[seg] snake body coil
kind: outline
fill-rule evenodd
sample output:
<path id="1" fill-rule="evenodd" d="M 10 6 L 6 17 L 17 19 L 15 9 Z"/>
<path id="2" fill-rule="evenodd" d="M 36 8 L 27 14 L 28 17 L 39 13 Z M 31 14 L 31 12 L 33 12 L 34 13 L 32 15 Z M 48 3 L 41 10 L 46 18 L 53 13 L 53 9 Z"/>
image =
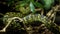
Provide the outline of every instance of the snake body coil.
<path id="1" fill-rule="evenodd" d="M 44 15 L 36 14 L 31 14 L 27 16 L 23 18 L 22 17 L 23 21 L 24 24 L 29 24 L 29 22 L 32 23 L 30 22 L 37 21 L 42 22 L 48 29 L 54 32 L 55 31 L 58 33 L 60 32 L 59 29 L 58 25 L 57 25 L 54 23 L 49 19 L 45 16 Z M 53 28 L 54 30 L 52 30 Z M 52 27 L 52 28 L 51 29 L 51 27 Z"/>
<path id="2" fill-rule="evenodd" d="M 7 26 L 11 21 L 12 23 L 12 20 L 16 19 L 16 18 L 20 20 L 20 23 L 22 20 L 23 24 L 25 24 L 25 25 L 30 23 L 34 21 L 38 21 L 43 23 L 48 29 L 54 32 L 55 31 L 58 33 L 60 32 L 59 26 L 54 23 L 49 19 L 45 16 L 44 15 L 36 14 L 31 14 L 22 18 L 18 17 L 8 18 L 8 22 Z M 52 30 L 53 28 L 54 30 Z M 10 21 L 10 19 L 11 19 L 11 20 Z M 51 27 L 52 27 L 52 28 L 51 29 Z"/>
<path id="3" fill-rule="evenodd" d="M 23 18 L 22 18 L 24 23 L 26 23 L 34 21 L 39 21 L 44 23 L 51 22 L 47 19 L 49 18 L 46 18 L 46 16 L 38 14 L 31 14 L 27 16 Z"/>

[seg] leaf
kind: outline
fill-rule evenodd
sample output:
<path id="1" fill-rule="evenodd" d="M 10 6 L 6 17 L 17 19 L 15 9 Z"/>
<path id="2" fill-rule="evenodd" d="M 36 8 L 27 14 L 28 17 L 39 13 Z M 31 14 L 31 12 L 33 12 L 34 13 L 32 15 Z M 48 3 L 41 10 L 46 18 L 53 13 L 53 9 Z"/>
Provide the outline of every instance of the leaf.
<path id="1" fill-rule="evenodd" d="M 54 1 L 55 0 L 44 0 L 45 4 L 44 3 L 44 8 L 47 10 L 51 8 L 52 5 L 53 7 Z"/>
<path id="2" fill-rule="evenodd" d="M 28 2 L 22 1 L 21 1 L 19 5 L 21 6 L 25 6 L 27 3 Z"/>
<path id="3" fill-rule="evenodd" d="M 31 12 L 35 13 L 35 8 L 32 2 L 30 2 L 30 8 Z"/>
<path id="4" fill-rule="evenodd" d="M 18 4 L 17 6 L 16 4 L 15 9 L 19 11 L 20 6 Z"/>
<path id="5" fill-rule="evenodd" d="M 34 2 L 35 7 L 42 8 L 43 8 L 43 5 L 42 4 L 38 2 Z"/>
<path id="6" fill-rule="evenodd" d="M 17 2 L 17 5 L 15 6 L 16 10 L 19 10 L 19 8 L 25 6 L 26 4 L 26 2 L 22 1 Z"/>

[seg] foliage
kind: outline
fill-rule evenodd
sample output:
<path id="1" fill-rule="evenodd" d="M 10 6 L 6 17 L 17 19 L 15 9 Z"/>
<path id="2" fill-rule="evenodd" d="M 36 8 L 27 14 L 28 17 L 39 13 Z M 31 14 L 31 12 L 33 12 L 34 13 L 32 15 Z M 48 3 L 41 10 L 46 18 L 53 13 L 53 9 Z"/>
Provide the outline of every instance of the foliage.
<path id="1" fill-rule="evenodd" d="M 22 29 L 22 30 L 26 30 L 26 31 L 28 34 L 31 34 L 35 32 L 38 32 L 41 31 L 39 34 L 42 33 L 42 30 L 44 30 L 44 33 L 47 28 L 49 31 L 53 32 L 54 34 L 57 34 L 57 33 L 59 34 L 60 33 L 60 27 L 56 23 L 54 23 L 54 20 L 55 20 L 54 17 L 57 17 L 55 15 L 56 14 L 57 10 L 60 10 L 58 9 L 60 7 L 60 5 L 58 5 L 57 6 L 56 5 L 54 6 L 54 3 L 56 1 L 58 2 L 57 0 L 6 0 L 7 2 L 6 3 L 8 5 L 8 7 L 10 7 L 14 9 L 14 11 L 11 11 L 10 12 L 9 11 L 4 14 L 3 17 L 0 19 L 3 20 L 4 23 L 2 24 L 7 25 L 2 30 L 0 30 L 0 32 L 6 32 L 7 28 L 9 30 L 9 28 L 11 28 L 11 29 L 16 29 L 17 28 L 18 30 L 21 30 Z M 47 13 L 48 15 L 45 15 L 46 13 L 45 12 L 48 11 L 48 13 Z M 45 28 L 42 28 L 42 30 L 40 30 L 41 28 L 40 27 L 45 27 Z M 41 24 L 44 24 L 44 26 L 41 26 Z M 37 23 L 39 23 L 37 24 Z M 35 25 L 33 26 L 33 25 Z M 10 27 L 8 28 L 8 27 Z M 53 21 L 52 20 L 53 20 Z M 35 23 L 36 22 L 36 23 Z M 44 30 L 45 29 L 45 30 Z M 54 29 L 54 30 L 53 30 Z M 35 31 L 36 30 L 36 31 Z"/>

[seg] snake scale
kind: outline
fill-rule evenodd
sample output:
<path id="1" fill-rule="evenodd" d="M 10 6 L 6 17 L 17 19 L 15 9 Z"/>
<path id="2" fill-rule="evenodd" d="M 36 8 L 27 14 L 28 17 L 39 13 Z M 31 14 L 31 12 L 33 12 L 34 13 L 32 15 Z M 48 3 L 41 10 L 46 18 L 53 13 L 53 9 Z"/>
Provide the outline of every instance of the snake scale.
<path id="1" fill-rule="evenodd" d="M 47 28 L 53 32 L 55 32 L 55 31 L 59 34 L 60 32 L 59 26 L 54 23 L 47 17 L 43 15 L 37 14 L 30 14 L 22 18 L 18 17 L 15 17 L 15 16 L 11 18 L 9 18 L 7 19 L 8 23 L 11 22 L 12 22 L 12 20 L 17 19 L 21 20 L 19 21 L 24 23 L 22 24 L 26 24 L 24 25 L 31 23 L 31 22 L 36 21 L 42 22 L 42 24 L 44 24 Z M 53 29 L 54 29 L 54 30 L 53 31 Z"/>

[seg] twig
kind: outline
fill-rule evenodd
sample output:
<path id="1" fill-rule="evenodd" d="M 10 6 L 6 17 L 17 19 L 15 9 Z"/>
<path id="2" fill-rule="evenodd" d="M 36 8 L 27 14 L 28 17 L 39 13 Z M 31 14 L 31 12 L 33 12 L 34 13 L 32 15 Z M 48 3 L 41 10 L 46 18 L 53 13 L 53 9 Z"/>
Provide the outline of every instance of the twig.
<path id="1" fill-rule="evenodd" d="M 58 10 L 60 6 L 60 5 L 57 5 L 51 9 L 46 15 L 47 17 L 51 17 L 48 19 L 52 19 L 52 17 L 54 22 L 56 16 L 56 12 L 58 12 Z M 54 17 L 54 18 L 53 19 L 53 17 Z"/>
<path id="2" fill-rule="evenodd" d="M 34 10 L 36 11 L 41 11 L 43 9 L 39 8 L 37 9 Z"/>

